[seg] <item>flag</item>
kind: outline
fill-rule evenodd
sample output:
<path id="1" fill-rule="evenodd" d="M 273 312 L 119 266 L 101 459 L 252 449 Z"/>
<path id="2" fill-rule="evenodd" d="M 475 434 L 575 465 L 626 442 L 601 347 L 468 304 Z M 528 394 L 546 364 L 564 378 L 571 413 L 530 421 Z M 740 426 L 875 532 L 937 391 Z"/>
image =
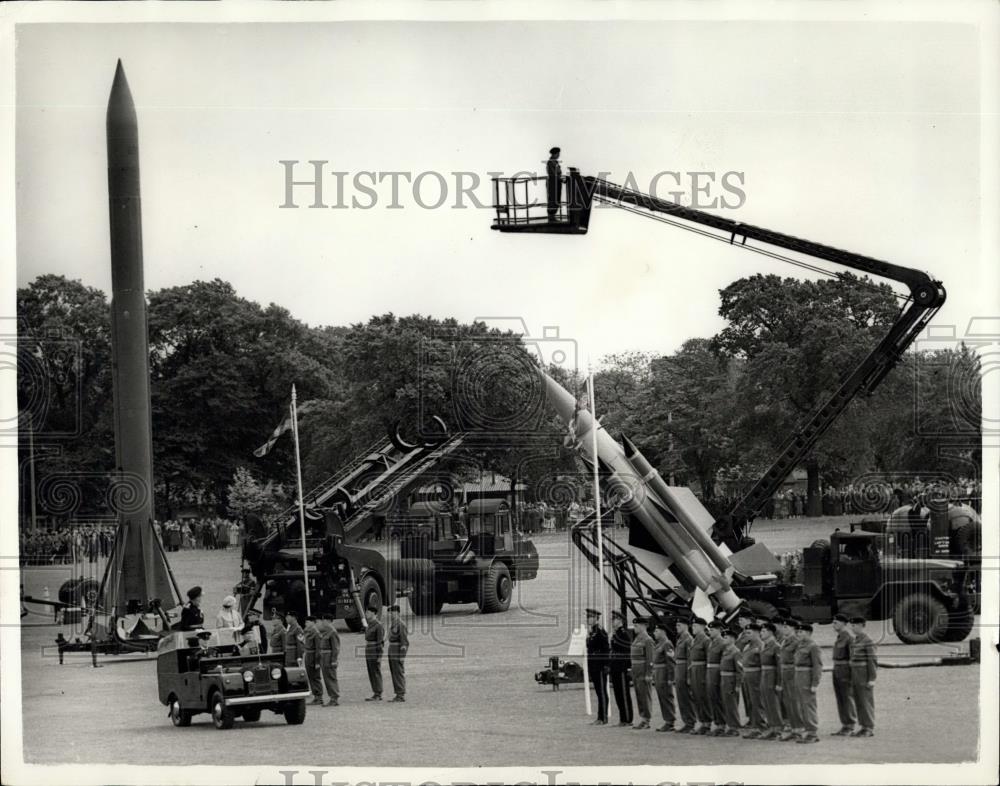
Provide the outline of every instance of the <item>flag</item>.
<path id="1" fill-rule="evenodd" d="M 268 454 L 280 436 L 286 432 L 291 430 L 292 425 L 290 405 L 283 419 L 273 431 L 267 442 L 254 451 L 254 456 L 259 458 Z M 297 415 L 300 422 L 303 415 L 315 407 L 315 401 L 307 401 L 297 408 Z"/>

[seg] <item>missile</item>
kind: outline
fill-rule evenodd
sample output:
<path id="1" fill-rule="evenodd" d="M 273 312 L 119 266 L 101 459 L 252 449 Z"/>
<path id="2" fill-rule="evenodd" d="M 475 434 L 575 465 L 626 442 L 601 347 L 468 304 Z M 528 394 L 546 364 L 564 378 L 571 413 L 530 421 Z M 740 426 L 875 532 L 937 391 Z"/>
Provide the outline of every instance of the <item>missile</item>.
<path id="1" fill-rule="evenodd" d="M 709 595 L 727 612 L 736 610 L 742 603 L 730 586 L 728 564 L 724 557 L 712 543 L 712 549 L 705 549 L 698 540 L 681 522 L 669 503 L 651 482 L 653 477 L 663 480 L 636 450 L 643 464 L 635 466 L 622 448 L 597 420 L 597 456 L 593 456 L 593 436 L 591 432 L 596 422 L 589 411 L 579 408 L 573 396 L 551 377 L 539 370 L 545 386 L 546 398 L 566 425 L 572 425 L 579 452 L 591 465 L 596 459 L 601 467 L 612 474 L 613 479 L 634 491 L 624 499 L 624 508 L 638 520 L 673 563 L 671 567 L 688 589 L 697 588 Z"/>

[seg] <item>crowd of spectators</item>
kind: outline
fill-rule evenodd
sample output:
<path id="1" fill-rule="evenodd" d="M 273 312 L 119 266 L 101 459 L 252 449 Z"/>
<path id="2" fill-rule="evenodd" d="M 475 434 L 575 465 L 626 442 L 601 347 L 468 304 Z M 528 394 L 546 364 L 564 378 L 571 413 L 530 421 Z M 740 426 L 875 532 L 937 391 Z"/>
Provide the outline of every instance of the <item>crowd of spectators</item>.
<path id="1" fill-rule="evenodd" d="M 231 520 L 216 517 L 212 518 L 191 518 L 180 520 L 158 521 L 153 525 L 166 551 L 172 552 L 190 549 L 223 550 L 233 547 L 241 547 L 245 536 L 244 525 Z"/>
<path id="2" fill-rule="evenodd" d="M 580 503 L 575 501 L 567 504 L 550 505 L 544 502 L 528 503 L 521 506 L 520 515 L 520 529 L 526 534 L 536 534 L 546 532 L 564 531 L 573 527 L 581 521 L 594 513 L 594 506 L 589 503 Z M 620 512 L 616 512 L 615 521 L 619 526 L 625 526 L 624 518 Z"/>

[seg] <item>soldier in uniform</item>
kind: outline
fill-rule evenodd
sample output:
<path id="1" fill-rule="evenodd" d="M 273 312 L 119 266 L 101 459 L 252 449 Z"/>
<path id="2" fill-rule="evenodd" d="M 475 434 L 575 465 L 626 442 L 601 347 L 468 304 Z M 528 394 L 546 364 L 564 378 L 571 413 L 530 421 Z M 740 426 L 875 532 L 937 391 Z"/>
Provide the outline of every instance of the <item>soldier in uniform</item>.
<path id="1" fill-rule="evenodd" d="M 735 737 L 740 737 L 740 730 L 739 700 L 742 681 L 742 654 L 735 643 L 736 634 L 729 626 L 723 626 L 720 631 L 720 638 L 724 644 L 719 663 L 720 684 L 719 688 L 724 710 L 725 731 L 722 736 Z"/>
<path id="2" fill-rule="evenodd" d="M 606 725 L 608 716 L 608 698 L 607 673 L 610 650 L 610 641 L 607 633 L 600 624 L 601 612 L 589 607 L 586 611 L 586 617 L 588 625 L 588 632 L 586 640 L 587 664 L 589 676 L 594 688 L 597 699 L 597 719 L 592 723 L 596 725 Z"/>
<path id="3" fill-rule="evenodd" d="M 691 627 L 693 636 L 689 649 L 688 678 L 689 692 L 691 696 L 694 713 L 697 721 L 697 726 L 689 733 L 703 735 L 710 733 L 712 716 L 706 686 L 707 651 L 710 641 L 706 633 L 706 620 L 700 617 L 696 617 L 692 620 Z"/>
<path id="4" fill-rule="evenodd" d="M 285 625 L 282 616 L 277 613 L 275 609 L 271 609 L 273 626 L 268 641 L 268 648 L 271 653 L 282 653 L 284 650 Z"/>
<path id="5" fill-rule="evenodd" d="M 369 607 L 366 611 L 366 618 L 368 625 L 365 633 L 366 647 L 365 653 L 367 670 L 373 694 L 364 701 L 381 701 L 383 689 L 381 667 L 381 658 L 384 646 L 384 630 L 376 615 L 376 609 Z"/>
<path id="6" fill-rule="evenodd" d="M 550 157 L 546 163 L 547 209 L 548 220 L 552 222 L 556 220 L 561 200 L 561 189 L 562 185 L 561 174 L 561 168 L 559 162 L 560 148 L 554 146 L 550 151 Z"/>
<path id="7" fill-rule="evenodd" d="M 837 637 L 833 646 L 833 668 L 832 681 L 841 727 L 838 731 L 832 733 L 831 736 L 849 736 L 853 733 L 857 718 L 852 687 L 850 652 L 852 638 L 847 627 L 848 619 L 845 614 L 834 614 L 832 625 Z"/>
<path id="8" fill-rule="evenodd" d="M 204 623 L 204 616 L 200 608 L 202 596 L 202 588 L 199 586 L 194 586 L 187 591 L 188 602 L 183 606 L 179 623 L 177 625 L 177 629 L 183 631 L 192 631 L 202 628 Z"/>
<path id="9" fill-rule="evenodd" d="M 304 632 L 299 624 L 296 611 L 289 609 L 286 613 L 287 627 L 284 634 L 283 647 L 286 666 L 295 666 L 303 662 L 304 646 Z"/>
<path id="10" fill-rule="evenodd" d="M 652 664 L 652 670 L 653 682 L 664 723 L 655 730 L 661 732 L 674 732 L 675 713 L 673 685 L 675 669 L 675 654 L 674 647 L 663 627 L 658 626 L 654 631 L 654 650 Z"/>
<path id="11" fill-rule="evenodd" d="M 776 625 L 770 622 L 762 624 L 760 634 L 762 643 L 760 654 L 761 671 L 760 686 L 761 702 L 767 731 L 759 736 L 758 739 L 771 740 L 780 738 L 782 730 L 782 719 L 780 705 L 781 654 L 779 641 L 776 637 Z"/>
<path id="12" fill-rule="evenodd" d="M 799 628 L 800 643 L 795 652 L 795 681 L 802 721 L 805 734 L 796 741 L 802 743 L 820 742 L 818 736 L 817 689 L 822 673 L 822 659 L 819 645 L 812 640 L 813 626 L 808 623 L 800 623 Z"/>
<path id="13" fill-rule="evenodd" d="M 400 618 L 400 607 L 392 604 L 389 608 L 389 632 L 388 663 L 395 696 L 391 701 L 396 702 L 404 702 L 406 689 L 405 666 L 405 659 L 409 644 L 407 627 Z"/>
<path id="14" fill-rule="evenodd" d="M 328 611 L 323 614 L 317 626 L 319 634 L 319 644 L 318 644 L 321 674 L 328 698 L 328 706 L 339 706 L 339 687 L 337 677 L 337 670 L 340 648 L 340 642 L 339 635 L 334 626 L 334 614 Z"/>
<path id="15" fill-rule="evenodd" d="M 874 687 L 877 671 L 876 645 L 865 631 L 865 618 L 859 616 L 851 618 L 850 622 L 853 635 L 849 654 L 852 691 L 861 728 L 851 735 L 855 737 L 874 737 L 875 712 L 874 701 Z"/>
<path id="16" fill-rule="evenodd" d="M 798 635 L 798 623 L 792 619 L 785 619 L 783 623 L 783 638 L 781 644 L 781 667 L 779 689 L 782 695 L 782 703 L 784 710 L 784 714 L 788 728 L 780 737 L 781 741 L 796 740 L 802 736 L 802 725 L 800 708 L 796 689 L 795 672 L 795 653 L 799 644 Z"/>
<path id="17" fill-rule="evenodd" d="M 749 719 L 748 723 L 749 729 L 744 738 L 753 739 L 758 738 L 768 730 L 769 726 L 765 719 L 762 694 L 762 663 L 763 647 L 761 639 L 762 627 L 760 623 L 754 621 L 745 629 L 746 643 L 742 651 L 743 661 L 743 685 L 747 699 L 745 703 Z"/>
<path id="18" fill-rule="evenodd" d="M 722 636 L 723 623 L 713 620 L 708 627 L 709 643 L 707 652 L 706 677 L 705 683 L 711 721 L 713 725 L 712 734 L 716 736 L 725 736 L 725 711 L 722 699 L 720 676 L 720 662 L 726 643 Z"/>
<path id="19" fill-rule="evenodd" d="M 674 682 L 678 712 L 683 725 L 677 732 L 682 733 L 690 733 L 695 729 L 696 721 L 688 680 L 688 668 L 690 649 L 693 640 L 687 622 L 679 618 L 676 623 L 675 666 Z"/>
<path id="20" fill-rule="evenodd" d="M 748 633 L 749 625 L 755 621 L 755 615 L 748 607 L 744 606 L 740 608 L 737 616 L 738 630 L 735 641 L 736 646 L 742 654 L 748 643 L 749 639 Z M 744 674 L 740 696 L 742 700 L 748 720 L 746 725 L 751 726 L 750 720 L 751 710 L 751 700 L 749 694 L 749 688 Z"/>
<path id="21" fill-rule="evenodd" d="M 629 675 L 629 668 L 632 634 L 626 626 L 624 616 L 621 612 L 612 611 L 613 632 L 610 646 L 611 650 L 609 666 L 609 673 L 619 716 L 619 726 L 631 726 L 633 719 L 633 707 L 631 697 Z"/>
<path id="22" fill-rule="evenodd" d="M 317 705 L 323 705 L 323 690 L 319 665 L 319 646 L 320 634 L 316 626 L 316 616 L 308 615 L 305 619 L 305 627 L 303 633 L 303 660 L 311 692 L 313 697 L 310 704 Z"/>
<path id="23" fill-rule="evenodd" d="M 637 730 L 650 728 L 651 712 L 650 706 L 652 678 L 652 665 L 654 650 L 654 642 L 647 632 L 648 618 L 644 617 L 636 617 L 633 622 L 635 634 L 631 644 L 630 653 L 632 678 L 636 697 L 636 702 L 639 722 L 632 727 Z"/>

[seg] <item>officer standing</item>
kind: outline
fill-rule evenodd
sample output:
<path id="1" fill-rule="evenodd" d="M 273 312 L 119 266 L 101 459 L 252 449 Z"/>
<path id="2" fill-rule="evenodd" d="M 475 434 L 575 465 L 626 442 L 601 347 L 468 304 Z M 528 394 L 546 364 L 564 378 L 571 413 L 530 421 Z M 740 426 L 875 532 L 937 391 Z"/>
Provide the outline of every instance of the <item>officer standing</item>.
<path id="1" fill-rule="evenodd" d="M 289 609 L 286 613 L 287 627 L 284 633 L 284 643 L 283 648 L 286 666 L 295 666 L 303 663 L 304 647 L 304 632 L 299 624 L 296 611 Z"/>
<path id="2" fill-rule="evenodd" d="M 742 683 L 742 654 L 735 643 L 736 634 L 729 626 L 725 625 L 720 629 L 720 637 L 724 644 L 720 659 L 720 690 L 724 711 L 725 728 L 723 736 L 740 737 L 740 722 L 739 707 L 740 691 Z"/>
<path id="3" fill-rule="evenodd" d="M 365 633 L 366 647 L 365 653 L 367 670 L 373 694 L 364 701 L 381 701 L 383 689 L 381 667 L 381 658 L 384 646 L 384 629 L 378 619 L 374 608 L 369 607 L 366 611 L 367 628 Z"/>
<path id="4" fill-rule="evenodd" d="M 802 722 L 806 734 L 796 741 L 802 743 L 812 743 L 819 742 L 818 734 L 817 689 L 822 673 L 822 659 L 819 645 L 812 640 L 813 626 L 808 623 L 800 623 L 799 628 L 800 643 L 795 653 L 795 671 L 796 691 L 798 695 Z"/>
<path id="5" fill-rule="evenodd" d="M 654 651 L 654 644 L 652 638 L 647 634 L 648 617 L 636 617 L 633 621 L 635 635 L 632 641 L 630 652 L 632 677 L 636 698 L 637 710 L 639 717 L 639 722 L 632 727 L 637 730 L 650 728 L 651 713 L 650 704 L 652 679 L 652 666 Z"/>
<path id="6" fill-rule="evenodd" d="M 703 735 L 710 733 L 712 716 L 706 687 L 707 653 L 710 641 L 706 633 L 706 620 L 700 617 L 695 617 L 692 621 L 691 627 L 693 635 L 689 650 L 688 677 L 689 690 L 692 700 L 693 709 L 699 725 L 689 733 Z"/>
<path id="7" fill-rule="evenodd" d="M 619 717 L 619 727 L 631 726 L 633 719 L 633 707 L 631 697 L 629 675 L 629 669 L 632 635 L 625 625 L 624 615 L 618 611 L 612 611 L 613 632 L 610 645 L 611 649 L 609 668 L 609 673 Z"/>
<path id="8" fill-rule="evenodd" d="M 652 665 L 653 683 L 657 696 L 664 723 L 655 730 L 661 732 L 674 732 L 675 713 L 673 687 L 674 672 L 676 667 L 674 647 L 663 627 L 657 626 L 654 632 L 654 640 L 655 644 Z"/>
<path id="9" fill-rule="evenodd" d="M 588 630 L 586 641 L 587 663 L 588 673 L 596 694 L 598 707 L 597 718 L 592 725 L 606 725 L 608 717 L 608 698 L 607 673 L 610 650 L 610 641 L 607 633 L 600 624 L 601 612 L 589 607 L 586 611 Z"/>
<path id="10" fill-rule="evenodd" d="M 560 148 L 554 146 L 550 151 L 550 157 L 546 163 L 547 207 L 548 220 L 552 222 L 556 221 L 560 203 L 562 182 L 561 177 L 561 167 L 559 162 Z"/>
<path id="11" fill-rule="evenodd" d="M 782 703 L 788 730 L 781 735 L 781 741 L 798 740 L 802 735 L 802 725 L 800 709 L 796 687 L 795 672 L 795 654 L 799 644 L 798 635 L 798 623 L 792 619 L 785 619 L 783 623 L 783 637 L 781 645 L 781 670 L 779 688 L 782 695 Z"/>
<path id="12" fill-rule="evenodd" d="M 337 670 L 340 648 L 340 642 L 339 635 L 334 626 L 334 614 L 328 611 L 324 613 L 317 627 L 319 634 L 319 648 L 320 668 L 328 699 L 328 706 L 339 706 L 339 687 L 337 677 Z"/>
<path id="13" fill-rule="evenodd" d="M 736 646 L 742 654 L 749 641 L 749 625 L 755 621 L 755 617 L 753 613 L 746 605 L 739 609 L 737 617 L 738 629 L 735 641 Z M 747 726 L 751 726 L 749 720 L 751 713 L 751 701 L 748 685 L 744 674 L 741 690 L 741 696 L 748 720 Z"/>
<path id="14" fill-rule="evenodd" d="M 850 647 L 850 662 L 852 691 L 861 728 L 851 735 L 855 737 L 873 737 L 875 721 L 874 688 L 877 672 L 877 664 L 876 645 L 865 631 L 865 617 L 857 616 L 850 619 L 853 636 Z"/>
<path id="15" fill-rule="evenodd" d="M 713 620 L 708 627 L 709 643 L 707 653 L 706 676 L 705 685 L 711 720 L 714 727 L 712 731 L 713 736 L 725 736 L 725 711 L 721 691 L 720 664 L 723 651 L 726 647 L 726 643 L 722 636 L 723 624 L 717 620 Z"/>
<path id="16" fill-rule="evenodd" d="M 271 612 L 273 625 L 268 641 L 268 648 L 271 653 L 282 653 L 284 649 L 285 625 L 282 616 L 278 614 L 276 610 L 272 608 Z"/>
<path id="17" fill-rule="evenodd" d="M 850 652 L 852 638 L 847 627 L 848 619 L 845 615 L 839 613 L 834 616 L 832 624 L 836 637 L 833 647 L 833 668 L 832 681 L 841 727 L 838 731 L 832 733 L 831 736 L 849 736 L 853 734 L 857 718 L 852 687 Z"/>
<path id="18" fill-rule="evenodd" d="M 309 704 L 318 705 L 323 705 L 323 690 L 319 665 L 319 648 L 320 634 L 316 626 L 316 616 L 308 615 L 305 620 L 305 628 L 303 634 L 303 660 L 309 684 L 313 697 Z"/>
<path id="19" fill-rule="evenodd" d="M 742 651 L 743 661 L 743 686 L 745 690 L 744 694 L 747 698 L 745 704 L 749 718 L 748 722 L 749 730 L 743 737 L 749 739 L 759 738 L 768 728 L 764 715 L 761 686 L 762 674 L 762 661 L 763 647 L 761 639 L 762 625 L 757 622 L 751 622 L 745 630 L 746 642 Z"/>
<path id="20" fill-rule="evenodd" d="M 405 668 L 405 659 L 409 644 L 407 627 L 400 618 L 400 607 L 392 604 L 389 608 L 389 636 L 388 659 L 390 672 L 395 696 L 391 701 L 396 702 L 404 702 L 406 689 Z"/>
<path id="21" fill-rule="evenodd" d="M 682 733 L 689 733 L 695 730 L 696 723 L 696 717 L 693 709 L 691 695 L 688 683 L 688 667 L 690 648 L 693 640 L 687 622 L 679 618 L 676 623 L 675 666 L 674 682 L 678 712 L 683 725 L 677 732 Z"/>
<path id="22" fill-rule="evenodd" d="M 182 631 L 191 631 L 202 628 L 204 623 L 204 615 L 200 608 L 202 596 L 202 588 L 199 586 L 194 586 L 187 591 L 188 602 L 183 606 L 180 620 L 176 628 Z"/>
<path id="23" fill-rule="evenodd" d="M 780 645 L 776 637 L 776 625 L 766 621 L 761 627 L 761 637 L 762 645 L 760 653 L 761 670 L 760 687 L 761 700 L 767 731 L 759 736 L 758 739 L 771 740 L 779 738 L 782 731 L 782 720 L 780 706 L 780 698 L 781 658 Z"/>

